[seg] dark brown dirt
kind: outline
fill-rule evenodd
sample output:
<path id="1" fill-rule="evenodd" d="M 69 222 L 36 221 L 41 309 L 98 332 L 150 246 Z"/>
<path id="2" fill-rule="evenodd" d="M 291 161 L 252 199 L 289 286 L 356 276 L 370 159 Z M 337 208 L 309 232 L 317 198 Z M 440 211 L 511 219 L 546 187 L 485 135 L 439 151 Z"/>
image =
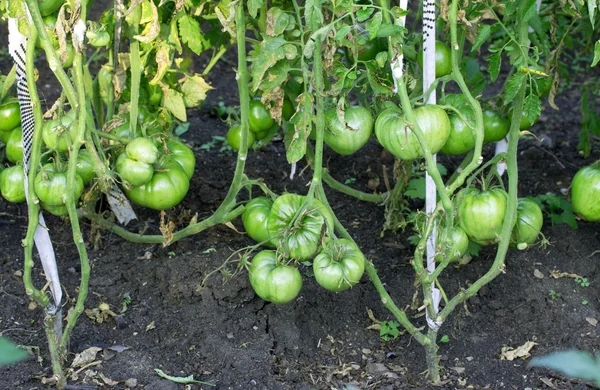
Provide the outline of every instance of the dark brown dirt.
<path id="1" fill-rule="evenodd" d="M 185 387 L 157 377 L 155 367 L 175 376 L 195 375 L 196 379 L 214 383 L 216 389 L 430 389 L 423 378 L 424 356 L 422 348 L 406 334 L 391 342 L 381 342 L 378 332 L 365 329 L 371 325 L 366 309 L 371 309 L 378 320 L 392 320 L 367 277 L 350 291 L 336 295 L 319 287 L 303 268 L 305 287 L 294 302 L 279 306 L 264 302 L 254 295 L 244 270 L 227 279 L 218 272 L 201 285 L 206 275 L 223 264 L 235 249 L 251 244 L 251 240 L 224 226 L 215 227 L 167 247 L 129 243 L 113 234 L 92 235 L 89 223 L 83 223 L 87 243 L 100 237 L 97 250 L 88 244 L 92 271 L 88 309 L 107 301 L 118 314 L 125 294 L 132 298 L 126 312 L 99 325 L 83 315 L 71 337 L 72 355 L 93 346 L 126 345 L 129 349 L 90 369 L 120 383 L 102 388 L 122 389 L 126 379 L 135 378 L 140 389 L 181 389 Z M 600 319 L 599 283 L 600 233 L 599 225 L 581 222 L 578 231 L 563 225 L 552 227 L 547 219 L 543 231 L 553 245 L 508 253 L 506 271 L 460 309 L 443 326 L 439 335 L 449 335 L 449 342 L 439 345 L 445 388 L 504 389 L 547 388 L 584 389 L 589 387 L 542 370 L 528 370 L 526 360 L 504 361 L 499 358 L 502 347 L 515 347 L 534 340 L 533 356 L 559 349 L 578 348 L 598 352 L 600 331 L 585 319 Z M 40 379 L 51 375 L 40 309 L 29 310 L 19 272 L 24 257 L 19 242 L 24 236 L 27 222 L 25 207 L 0 202 L 0 333 L 21 345 L 32 346 L 36 356 L 13 367 L 0 369 L 0 389 L 44 389 Z M 203 149 L 213 135 L 225 135 L 227 128 L 221 120 L 209 114 L 220 95 L 227 104 L 235 105 L 238 99 L 231 65 L 223 61 L 211 77 L 215 87 L 203 109 L 190 113 L 191 131 L 184 137 L 196 147 L 198 164 L 188 197 L 167 216 L 185 223 L 196 212 L 202 219 L 216 209 L 228 190 L 236 155 L 218 147 Z M 566 189 L 577 169 L 595 160 L 581 158 L 575 151 L 579 126 L 576 89 L 560 100 L 560 113 L 547 108 L 534 130 L 553 139 L 551 147 L 524 140 L 519 156 L 521 197 Z M 410 234 L 387 233 L 380 239 L 384 208 L 329 191 L 330 202 L 339 218 L 375 265 L 399 308 L 412 303 L 414 275 L 408 262 L 413 250 L 407 239 Z M 309 169 L 290 182 L 283 144 L 278 141 L 249 155 L 247 176 L 262 179 L 274 190 L 304 193 L 311 174 Z M 368 171 L 381 175 L 380 146 L 373 141 L 356 155 L 342 158 L 327 150 L 325 159 L 338 180 L 356 179 L 352 186 L 367 191 Z M 69 297 L 75 297 L 81 273 L 68 222 L 51 216 L 48 223 L 57 254 L 63 286 Z M 459 269 L 449 268 L 441 280 L 448 294 L 453 294 L 481 276 L 493 264 L 494 248 L 486 248 L 469 264 Z M 141 210 L 139 220 L 127 228 L 133 231 L 157 231 L 159 214 Z M 553 269 L 586 277 L 591 285 L 582 288 L 572 278 L 551 279 Z M 422 315 L 408 310 L 417 326 L 424 326 Z M 44 284 L 38 264 L 34 271 L 38 287 Z M 51 85 L 41 85 L 42 93 L 52 96 Z M 533 276 L 536 269 L 544 275 L 543 280 Z M 191 390 L 212 387 L 191 384 Z M 82 384 L 84 372 L 72 384 Z"/>

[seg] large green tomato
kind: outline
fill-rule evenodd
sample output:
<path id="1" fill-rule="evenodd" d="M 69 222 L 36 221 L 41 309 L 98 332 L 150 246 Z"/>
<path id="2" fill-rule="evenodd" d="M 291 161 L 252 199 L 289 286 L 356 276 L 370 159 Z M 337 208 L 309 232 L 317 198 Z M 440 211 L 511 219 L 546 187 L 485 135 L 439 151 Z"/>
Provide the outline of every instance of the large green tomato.
<path id="1" fill-rule="evenodd" d="M 75 116 L 75 110 L 71 110 L 60 118 L 45 122 L 42 129 L 42 137 L 47 147 L 62 152 L 68 151 L 69 146 L 71 146 L 76 135 L 76 127 L 74 122 Z"/>
<path id="2" fill-rule="evenodd" d="M 375 132 L 378 140 L 383 147 L 402 160 L 413 160 L 423 156 L 423 152 L 417 138 L 412 131 L 407 125 L 406 121 L 398 108 L 387 108 L 379 114 L 375 124 Z M 433 105 L 426 105 L 414 110 L 415 117 L 420 128 L 429 147 L 431 153 L 437 153 L 444 145 L 449 137 L 451 125 L 448 116 L 444 110 L 437 106 Z"/>
<path id="3" fill-rule="evenodd" d="M 499 188 L 495 188 L 485 191 L 481 191 L 472 188 L 466 191 L 460 203 L 458 211 L 458 219 L 459 225 L 465 232 L 472 241 L 481 245 L 486 245 L 496 243 L 502 227 L 506 210 L 507 202 L 507 193 L 503 190 Z"/>
<path id="4" fill-rule="evenodd" d="M 154 169 L 152 165 L 144 162 L 135 160 L 128 157 L 127 153 L 123 152 L 118 156 L 116 163 L 116 170 L 123 180 L 128 182 L 133 186 L 140 186 L 149 182 L 152 178 L 154 174 Z"/>
<path id="5" fill-rule="evenodd" d="M 497 142 L 505 138 L 508 133 L 510 129 L 510 123 L 507 119 L 503 117 L 496 111 L 489 109 L 483 111 L 484 138 L 484 142 Z"/>
<path id="6" fill-rule="evenodd" d="M 273 203 L 271 199 L 264 197 L 257 197 L 254 198 L 246 204 L 244 212 L 242 216 L 242 221 L 245 229 L 249 236 L 256 241 L 270 247 L 274 246 L 270 240 L 270 236 L 267 225 L 268 219 Z"/>
<path id="7" fill-rule="evenodd" d="M 12 131 L 6 141 L 6 156 L 9 161 L 13 163 L 16 163 L 23 160 L 23 149 L 22 128 L 18 127 Z"/>
<path id="8" fill-rule="evenodd" d="M 38 0 L 38 4 L 40 12 L 42 16 L 47 16 L 54 13 L 55 12 L 63 5 L 64 1 L 65 0 Z"/>
<path id="9" fill-rule="evenodd" d="M 344 118 L 346 122 L 345 127 L 340 121 L 337 115 L 337 110 L 334 108 L 325 112 L 326 129 L 324 133 L 324 142 L 336 152 L 342 155 L 350 155 L 354 153 L 364 146 L 371 136 L 373 127 L 373 119 L 369 111 L 363 107 L 355 106 L 350 107 L 345 110 Z"/>
<path id="10" fill-rule="evenodd" d="M 232 149 L 236 150 L 236 151 L 240 149 L 241 144 L 242 130 L 241 126 L 239 124 L 235 124 L 231 126 L 227 133 L 227 140 Z M 249 149 L 253 145 L 255 141 L 256 135 L 253 131 L 249 131 L 248 136 L 247 143 Z"/>
<path id="11" fill-rule="evenodd" d="M 0 105 L 0 131 L 5 132 L 9 132 L 11 131 L 21 124 L 20 109 L 18 102 L 13 101 Z"/>
<path id="12" fill-rule="evenodd" d="M 50 163 L 43 166 L 36 176 L 34 183 L 34 187 L 36 194 L 41 202 L 49 206 L 64 206 L 64 195 L 68 192 L 67 183 L 67 173 L 59 171 L 54 165 Z M 84 186 L 83 181 L 79 175 L 76 175 L 76 179 L 74 191 L 74 199 L 77 200 L 82 194 Z"/>
<path id="13" fill-rule="evenodd" d="M 250 113 L 249 122 L 250 130 L 256 133 L 264 132 L 272 127 L 275 122 L 271 116 L 269 112 L 261 101 L 257 100 L 252 100 L 250 103 Z"/>
<path id="14" fill-rule="evenodd" d="M 518 199 L 517 214 L 517 219 L 511 235 L 511 245 L 521 248 L 534 243 L 539 235 L 543 224 L 543 215 L 539 206 L 532 200 L 525 198 Z"/>
<path id="15" fill-rule="evenodd" d="M 452 69 L 451 56 L 451 50 L 447 45 L 440 41 L 436 41 L 435 46 L 435 54 L 436 78 L 442 77 L 447 75 L 451 73 Z M 417 60 L 422 69 L 423 66 L 423 51 L 420 49 L 417 55 Z"/>
<path id="16" fill-rule="evenodd" d="M 127 144 L 125 150 L 128 158 L 141 162 L 149 164 L 154 164 L 159 157 L 159 153 L 158 149 L 152 141 L 146 138 L 142 137 L 137 137 Z"/>
<path id="17" fill-rule="evenodd" d="M 300 261 L 306 261 L 313 258 L 319 248 L 320 240 L 322 232 L 324 232 L 326 220 L 333 227 L 333 218 L 325 206 L 315 198 L 313 204 L 310 208 L 305 210 L 305 214 L 298 217 L 294 226 L 290 226 L 296 215 L 301 208 L 306 198 L 303 196 L 295 194 L 285 194 L 278 197 L 273 204 L 268 219 L 267 225 L 269 234 L 273 242 L 278 248 L 282 248 L 288 253 L 290 258 Z"/>
<path id="18" fill-rule="evenodd" d="M 0 172 L 0 190 L 2 195 L 7 201 L 15 203 L 23 202 L 26 198 L 25 195 L 24 180 L 25 180 L 23 167 L 19 165 L 15 166 L 12 166 L 5 169 Z"/>
<path id="19" fill-rule="evenodd" d="M 176 206 L 186 195 L 189 189 L 189 180 L 181 165 L 174 159 L 170 156 L 164 155 L 154 164 L 154 173 L 150 181 L 143 185 L 134 187 L 125 191 L 130 200 L 141 206 L 157 210 L 164 210 Z"/>
<path id="20" fill-rule="evenodd" d="M 92 180 L 95 175 L 94 168 L 92 162 L 92 157 L 90 153 L 87 149 L 80 149 L 78 154 L 76 167 L 76 171 L 78 175 L 82 178 L 84 184 L 88 183 Z"/>
<path id="21" fill-rule="evenodd" d="M 279 304 L 290 302 L 297 296 L 301 289 L 302 285 L 302 278 L 298 269 L 295 267 L 282 264 L 277 264 L 275 252 L 266 250 L 258 253 L 253 259 L 249 268 L 249 279 L 252 286 L 258 296 L 264 300 Z"/>
<path id="22" fill-rule="evenodd" d="M 600 168 L 596 166 L 587 166 L 578 171 L 573 179 L 571 187 L 571 195 L 573 210 L 587 220 L 592 222 L 596 222 L 600 221 Z"/>
<path id="23" fill-rule="evenodd" d="M 365 258 L 361 251 L 352 241 L 342 238 L 343 239 L 329 241 L 324 247 L 321 253 L 316 256 L 313 263 L 313 270 L 315 278 L 318 284 L 331 291 L 338 292 L 345 290 L 353 286 L 359 282 L 365 270 Z"/>
<path id="24" fill-rule="evenodd" d="M 463 154 L 473 149 L 475 145 L 475 133 L 473 129 L 475 128 L 475 119 L 473 111 L 469 106 L 462 105 L 458 109 L 467 122 L 464 121 L 457 113 L 453 112 L 449 114 L 449 118 L 451 127 L 448 139 L 440 151 L 448 155 L 458 155 Z"/>
<path id="25" fill-rule="evenodd" d="M 467 251 L 469 243 L 469 238 L 463 229 L 459 226 L 455 226 L 448 230 L 444 229 L 440 235 L 439 245 L 442 247 L 438 249 L 439 254 L 435 258 L 435 262 L 442 262 L 444 258 L 443 253 L 448 253 L 450 263 L 451 262 L 459 260 Z"/>
<path id="26" fill-rule="evenodd" d="M 194 153 L 192 149 L 184 143 L 180 141 L 174 140 L 168 140 L 166 143 L 169 152 L 172 158 L 180 164 L 189 179 L 191 179 L 194 173 L 196 161 Z"/>

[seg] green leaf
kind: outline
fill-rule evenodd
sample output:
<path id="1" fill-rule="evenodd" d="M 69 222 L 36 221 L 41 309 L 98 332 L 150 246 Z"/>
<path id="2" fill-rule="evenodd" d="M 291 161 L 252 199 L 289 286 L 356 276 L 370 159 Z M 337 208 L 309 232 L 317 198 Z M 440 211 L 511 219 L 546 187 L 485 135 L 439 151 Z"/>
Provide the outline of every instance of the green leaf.
<path id="1" fill-rule="evenodd" d="M 382 23 L 382 14 L 381 12 L 377 12 L 373 17 L 366 22 L 365 26 L 366 28 L 369 32 L 369 36 L 370 40 L 373 40 L 377 35 Z"/>
<path id="2" fill-rule="evenodd" d="M 519 90 L 523 85 L 527 76 L 526 74 L 521 72 L 517 72 L 507 80 L 506 88 L 505 91 L 504 104 L 507 105 L 513 102 Z"/>
<path id="3" fill-rule="evenodd" d="M 600 359 L 594 357 L 590 354 L 586 352 L 574 350 L 555 352 L 545 356 L 533 358 L 529 365 L 535 367 L 545 367 L 561 373 L 567 376 L 600 383 Z"/>
<path id="4" fill-rule="evenodd" d="M 600 40 L 599 40 L 595 43 L 594 50 L 594 57 L 591 66 L 592 67 L 596 66 L 600 60 Z"/>
<path id="5" fill-rule="evenodd" d="M 260 44 L 260 52 L 256 58 L 254 58 L 251 70 L 252 80 L 252 87 L 253 91 L 257 90 L 267 70 L 275 65 L 279 61 L 283 59 L 292 60 L 297 57 L 297 50 L 296 46 L 289 43 L 282 37 L 268 37 Z"/>
<path id="6" fill-rule="evenodd" d="M 480 245 L 473 242 L 469 240 L 469 242 L 467 250 L 465 254 L 471 256 L 471 257 L 475 257 L 479 256 L 479 251 L 481 247 Z"/>
<path id="7" fill-rule="evenodd" d="M 294 163 L 303 158 L 306 152 L 306 145 L 308 137 L 312 129 L 314 116 L 313 111 L 313 106 L 314 100 L 312 94 L 306 93 L 302 93 L 297 99 L 298 104 L 299 106 L 295 114 L 290 118 L 290 122 L 294 127 L 290 126 L 290 130 L 286 136 L 286 156 L 289 163 Z"/>
<path id="8" fill-rule="evenodd" d="M 179 20 L 179 34 L 183 43 L 188 45 L 188 46 L 195 54 L 199 55 L 204 49 L 204 41 L 201 29 L 198 21 L 189 15 L 183 15 Z"/>
<path id="9" fill-rule="evenodd" d="M 191 77 L 186 77 L 181 88 L 185 105 L 188 108 L 195 107 L 201 104 L 206 98 L 207 92 L 214 89 L 211 85 L 206 82 L 202 76 L 197 74 Z"/>
<path id="10" fill-rule="evenodd" d="M 524 10 L 522 15 L 524 23 L 525 22 L 527 22 L 537 15 L 537 7 L 536 0 L 525 0 L 526 4 L 525 3 Z"/>
<path id="11" fill-rule="evenodd" d="M 357 20 L 359 22 L 363 22 L 367 20 L 373 13 L 376 9 L 369 7 L 364 7 L 359 10 L 358 10 L 356 14 Z"/>
<path id="12" fill-rule="evenodd" d="M 588 5 L 588 11 L 592 27 L 594 26 L 595 10 L 596 12 L 597 4 L 597 0 L 589 0 L 587 1 Z"/>
<path id="13" fill-rule="evenodd" d="M 305 5 L 305 18 L 306 24 L 309 28 L 313 26 L 313 22 L 318 25 L 322 25 L 324 20 L 320 8 L 317 8 L 315 4 L 316 1 L 322 1 L 320 0 L 306 0 Z"/>
<path id="14" fill-rule="evenodd" d="M 486 42 L 490 36 L 492 32 L 492 26 L 490 25 L 482 25 L 477 35 L 475 42 L 472 47 L 471 52 L 474 52 L 480 48 L 482 44 Z"/>
<path id="15" fill-rule="evenodd" d="M 164 107 L 174 115 L 178 119 L 184 122 L 187 122 L 186 108 L 184 100 L 182 94 L 172 89 L 168 88 L 164 95 Z"/>
<path id="16" fill-rule="evenodd" d="M 260 85 L 260 89 L 264 91 L 272 89 L 278 86 L 283 85 L 288 78 L 288 74 L 290 69 L 290 65 L 288 61 L 279 61 L 275 66 L 271 67 L 267 72 Z"/>
<path id="17" fill-rule="evenodd" d="M 258 13 L 258 11 L 263 5 L 263 1 L 265 0 L 248 0 L 247 7 L 248 5 L 248 10 L 251 17 L 256 18 Z"/>
<path id="18" fill-rule="evenodd" d="M 489 61 L 488 72 L 490 73 L 491 81 L 494 82 L 497 78 L 499 74 L 501 63 L 501 56 L 502 52 L 500 50 L 486 59 Z"/>
<path id="19" fill-rule="evenodd" d="M 351 26 L 347 25 L 343 25 L 337 32 L 334 38 L 335 41 L 339 41 L 344 39 L 351 30 Z"/>
<path id="20" fill-rule="evenodd" d="M 426 181 L 425 177 L 417 177 L 419 178 L 414 178 L 409 181 L 406 188 L 405 195 L 413 199 L 426 199 Z"/>
<path id="21" fill-rule="evenodd" d="M 0 366 L 3 366 L 13 364 L 28 357 L 28 353 L 24 349 L 20 348 L 12 342 L 7 338 L 0 336 Z"/>
<path id="22" fill-rule="evenodd" d="M 269 9 L 267 16 L 266 35 L 273 37 L 278 36 L 282 34 L 286 31 L 293 29 L 295 25 L 295 21 L 293 16 L 276 7 L 274 7 Z"/>
<path id="23" fill-rule="evenodd" d="M 394 24 L 384 23 L 383 23 L 378 30 L 377 35 L 378 38 L 385 38 L 406 32 L 406 28 Z"/>
<path id="24" fill-rule="evenodd" d="M 541 112 L 541 104 L 540 100 L 538 96 L 534 94 L 530 94 L 525 98 L 524 105 L 524 113 L 528 120 L 532 123 L 538 118 Z"/>

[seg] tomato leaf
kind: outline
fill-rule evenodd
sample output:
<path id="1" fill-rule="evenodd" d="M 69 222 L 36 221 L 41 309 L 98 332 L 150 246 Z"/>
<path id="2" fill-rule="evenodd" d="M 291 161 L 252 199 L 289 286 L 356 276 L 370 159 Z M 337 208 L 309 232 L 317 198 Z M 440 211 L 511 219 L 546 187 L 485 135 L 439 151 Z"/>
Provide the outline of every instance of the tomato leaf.
<path id="1" fill-rule="evenodd" d="M 531 123 L 534 123 L 539 116 L 541 112 L 541 104 L 540 100 L 538 96 L 534 94 L 530 94 L 525 98 L 524 105 L 524 114 Z"/>
<path id="2" fill-rule="evenodd" d="M 181 88 L 185 105 L 187 108 L 199 106 L 206 98 L 207 92 L 214 89 L 211 85 L 206 82 L 202 76 L 197 74 L 193 76 L 185 78 L 185 80 Z"/>
<path id="3" fill-rule="evenodd" d="M 315 2 L 321 0 L 306 0 L 305 7 L 305 16 L 306 26 L 312 27 L 314 21 L 318 25 L 322 25 L 324 19 L 320 8 L 315 7 Z"/>
<path id="4" fill-rule="evenodd" d="M 599 40 L 595 43 L 594 50 L 594 57 L 591 66 L 592 67 L 596 66 L 600 60 L 600 40 Z"/>
<path id="5" fill-rule="evenodd" d="M 545 367 L 561 373 L 567 376 L 600 383 L 600 357 L 594 358 L 590 353 L 574 350 L 568 350 L 551 353 L 549 355 L 533 358 L 529 365 L 536 367 Z"/>
<path id="6" fill-rule="evenodd" d="M 202 32 L 200 28 L 199 22 L 190 15 L 183 15 L 179 20 L 179 34 L 183 43 L 187 45 L 195 54 L 199 55 L 204 49 L 204 41 L 202 37 Z"/>
<path id="7" fill-rule="evenodd" d="M 148 83 L 152 85 L 156 85 L 163 77 L 167 70 L 171 67 L 172 61 L 170 54 L 171 46 L 166 44 L 161 44 L 159 48 L 156 53 L 155 57 L 157 65 L 157 69 L 154 78 Z"/>
<path id="8" fill-rule="evenodd" d="M 489 64 L 488 69 L 491 79 L 492 82 L 495 82 L 499 74 L 501 63 L 501 56 L 502 52 L 500 51 L 488 57 Z"/>
<path id="9" fill-rule="evenodd" d="M 524 7 L 524 11 L 522 15 L 524 23 L 525 22 L 527 22 L 537 15 L 537 7 L 536 0 L 525 0 L 526 3 Z"/>
<path id="10" fill-rule="evenodd" d="M 492 27 L 493 26 L 485 24 L 487 25 L 482 25 L 478 32 L 477 37 L 472 47 L 471 52 L 474 52 L 480 48 L 482 44 L 486 42 L 490 36 L 492 32 Z"/>
<path id="11" fill-rule="evenodd" d="M 286 136 L 286 156 L 289 163 L 294 163 L 303 158 L 306 152 L 306 145 L 308 137 L 312 129 L 314 115 L 313 114 L 313 106 L 314 100 L 312 94 L 308 93 L 302 93 L 296 100 L 299 106 L 295 114 L 290 119 L 290 123 L 294 125 L 292 130 Z"/>
<path id="12" fill-rule="evenodd" d="M 267 16 L 266 35 L 273 37 L 283 34 L 286 31 L 293 29 L 295 25 L 295 21 L 293 16 L 285 12 L 279 8 L 272 8 L 268 10 Z"/>
<path id="13" fill-rule="evenodd" d="M 10 340 L 4 337 L 0 337 L 0 366 L 9 365 L 17 362 L 24 359 L 28 356 L 27 352 L 11 342 Z"/>
<path id="14" fill-rule="evenodd" d="M 287 61 L 279 61 L 272 67 L 268 70 L 260 85 L 260 90 L 268 90 L 282 85 L 286 82 L 290 68 L 290 63 Z"/>
<path id="15" fill-rule="evenodd" d="M 526 74 L 521 72 L 517 72 L 507 80 L 504 99 L 504 104 L 507 105 L 512 102 L 515 98 L 519 90 L 523 85 L 524 80 L 525 82 Z"/>
<path id="16" fill-rule="evenodd" d="M 412 199 L 425 199 L 426 195 L 426 181 L 424 177 L 417 177 L 419 178 L 414 178 L 409 181 L 406 188 L 405 195 Z"/>
<path id="17" fill-rule="evenodd" d="M 251 17 L 256 18 L 258 13 L 258 11 L 263 5 L 264 0 L 249 0 L 247 4 L 249 13 Z"/>
<path id="18" fill-rule="evenodd" d="M 260 44 L 260 52 L 257 57 L 254 58 L 251 70 L 252 80 L 252 90 L 256 92 L 267 70 L 274 66 L 279 61 L 283 59 L 292 60 L 297 57 L 297 47 L 289 43 L 283 37 L 268 37 Z"/>
<path id="19" fill-rule="evenodd" d="M 334 38 L 335 41 L 340 41 L 344 39 L 350 31 L 351 30 L 351 26 L 347 25 L 343 25 L 337 32 Z"/>
<path id="20" fill-rule="evenodd" d="M 380 26 L 380 27 L 377 32 L 377 37 L 380 38 L 385 38 L 406 32 L 406 29 L 404 27 L 393 24 L 385 23 Z"/>
<path id="21" fill-rule="evenodd" d="M 377 12 L 371 19 L 366 22 L 365 26 L 366 28 L 369 32 L 369 37 L 372 41 L 377 36 L 380 26 L 381 28 L 382 20 L 382 14 L 381 12 Z"/>
<path id="22" fill-rule="evenodd" d="M 174 90 L 167 87 L 163 89 L 164 93 L 164 107 L 174 115 L 178 119 L 185 122 L 187 119 L 185 103 L 182 94 L 175 90 Z"/>
<path id="23" fill-rule="evenodd" d="M 369 18 L 373 13 L 376 9 L 368 7 L 363 7 L 362 9 L 358 10 L 356 14 L 357 20 L 359 22 L 363 22 Z"/>

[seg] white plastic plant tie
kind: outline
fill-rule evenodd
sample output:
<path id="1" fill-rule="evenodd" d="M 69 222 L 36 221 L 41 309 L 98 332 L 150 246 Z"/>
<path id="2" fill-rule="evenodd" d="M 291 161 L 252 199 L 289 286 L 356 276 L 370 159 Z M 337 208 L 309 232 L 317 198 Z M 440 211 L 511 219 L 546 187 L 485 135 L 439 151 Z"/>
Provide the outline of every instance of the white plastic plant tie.
<path id="1" fill-rule="evenodd" d="M 435 0 L 424 0 L 423 7 L 423 91 L 428 91 L 436 78 L 435 55 L 436 32 L 435 25 L 436 15 Z M 426 215 L 430 216 L 436 208 L 437 194 L 435 183 L 430 175 L 426 172 Z M 427 268 L 429 273 L 434 272 L 436 267 L 435 258 L 437 229 L 434 225 L 431 235 L 427 239 L 426 253 L 427 261 Z M 432 300 L 433 312 L 437 317 L 441 295 L 439 291 L 432 281 Z M 426 310 L 426 319 L 429 327 L 436 332 L 441 327 L 442 323 L 430 318 L 430 310 Z M 436 104 L 436 91 L 433 89 L 427 98 L 426 104 Z M 434 165 L 437 161 L 436 154 L 433 157 Z"/>
<path id="2" fill-rule="evenodd" d="M 23 165 L 25 176 L 25 192 L 28 203 L 28 176 L 33 139 L 34 127 L 34 121 L 33 108 L 27 84 L 26 73 L 26 38 L 18 29 L 18 20 L 10 17 L 8 22 L 9 30 L 9 52 L 13 59 L 16 65 L 16 74 L 17 92 L 21 115 L 23 139 Z M 62 297 L 62 293 L 55 255 L 48 230 L 45 226 L 45 222 L 41 211 L 39 217 L 39 222 L 34 235 L 34 240 L 54 302 L 47 310 L 51 314 L 55 314 L 60 311 Z"/>
<path id="3" fill-rule="evenodd" d="M 509 136 L 508 136 L 496 143 L 495 155 L 502 153 L 506 153 L 508 150 L 508 146 Z M 505 162 L 499 162 L 496 166 L 497 171 L 500 176 L 502 176 L 506 170 L 507 167 Z M 541 6 L 542 0 L 536 0 L 536 12 L 539 13 Z M 532 26 L 527 29 L 529 33 L 533 32 Z M 528 40 L 527 48 L 529 48 L 530 40 Z"/>
<path id="4" fill-rule="evenodd" d="M 86 25 L 85 24 L 81 18 L 79 18 L 75 24 L 73 30 L 73 41 L 78 50 L 83 50 L 84 48 L 84 42 L 86 29 Z"/>

